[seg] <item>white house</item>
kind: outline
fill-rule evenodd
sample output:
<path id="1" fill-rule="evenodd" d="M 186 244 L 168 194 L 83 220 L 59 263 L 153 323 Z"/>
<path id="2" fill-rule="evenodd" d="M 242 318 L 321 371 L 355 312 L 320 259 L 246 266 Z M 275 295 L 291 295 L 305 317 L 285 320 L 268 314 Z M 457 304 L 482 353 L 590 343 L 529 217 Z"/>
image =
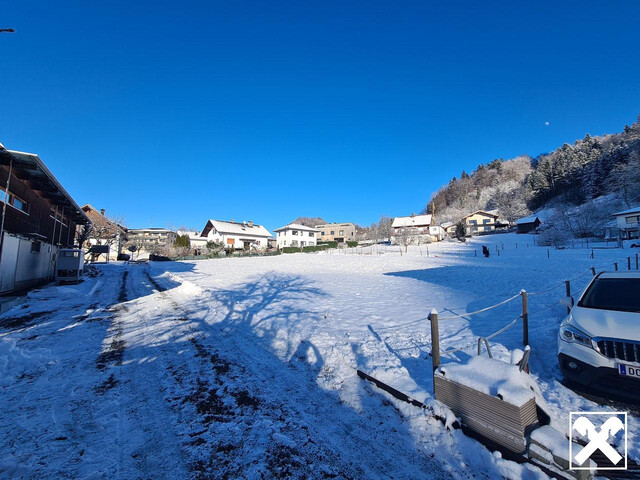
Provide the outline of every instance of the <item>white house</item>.
<path id="1" fill-rule="evenodd" d="M 616 219 L 621 239 L 636 239 L 640 238 L 640 206 L 612 214 L 616 217 Z"/>
<path id="2" fill-rule="evenodd" d="M 255 224 L 251 221 L 246 222 L 224 221 L 210 219 L 205 226 L 200 235 L 208 241 L 212 241 L 222 243 L 226 249 L 238 249 L 247 250 L 268 247 L 268 240 L 272 235 L 264 226 Z"/>
<path id="3" fill-rule="evenodd" d="M 313 246 L 317 245 L 317 240 L 320 230 L 315 228 L 309 227 L 299 224 L 293 223 L 274 230 L 276 232 L 277 248 L 290 247 L 294 247 Z"/>
<path id="4" fill-rule="evenodd" d="M 188 230 L 178 230 L 177 233 L 179 236 L 188 235 L 190 242 L 190 247 L 198 252 L 195 254 L 202 254 L 205 252 L 207 243 L 207 238 L 201 237 L 201 232 Z"/>
<path id="5" fill-rule="evenodd" d="M 443 239 L 444 235 L 444 231 L 440 226 L 436 225 L 433 216 L 430 214 L 418 215 L 412 214 L 411 216 L 399 217 L 394 218 L 392 225 L 392 243 L 395 243 L 393 236 L 404 230 L 408 230 L 413 237 L 430 236 L 435 241 L 439 241 Z"/>

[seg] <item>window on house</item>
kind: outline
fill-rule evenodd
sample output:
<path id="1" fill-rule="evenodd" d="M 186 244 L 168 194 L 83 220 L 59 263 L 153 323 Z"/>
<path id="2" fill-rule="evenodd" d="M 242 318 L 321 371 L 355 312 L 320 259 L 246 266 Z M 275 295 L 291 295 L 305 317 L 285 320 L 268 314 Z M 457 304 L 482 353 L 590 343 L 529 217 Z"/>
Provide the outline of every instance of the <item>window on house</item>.
<path id="1" fill-rule="evenodd" d="M 292 230 L 292 235 L 296 236 L 298 235 L 298 231 L 294 230 Z"/>
<path id="2" fill-rule="evenodd" d="M 469 220 L 469 224 L 472 225 L 477 225 L 477 221 L 475 220 Z"/>
<path id="3" fill-rule="evenodd" d="M 477 226 L 473 226 L 471 229 L 471 231 L 475 232 L 478 231 L 478 227 Z"/>
<path id="4" fill-rule="evenodd" d="M 331 230 L 333 231 L 330 231 L 330 235 L 335 235 L 335 231 Z"/>
<path id="5" fill-rule="evenodd" d="M 309 237 L 314 237 L 314 232 L 309 232 Z"/>
<path id="6" fill-rule="evenodd" d="M 305 241 L 301 241 L 300 244 L 302 246 L 306 246 L 306 242 Z"/>
<path id="7" fill-rule="evenodd" d="M 639 222 L 640 216 L 629 216 L 625 218 L 627 224 L 637 223 Z"/>
<path id="8" fill-rule="evenodd" d="M 292 246 L 296 246 L 298 245 L 298 241 L 296 240 L 292 240 L 291 244 Z"/>
<path id="9" fill-rule="evenodd" d="M 483 219 L 483 224 L 488 224 L 490 223 L 490 219 Z"/>
<path id="10" fill-rule="evenodd" d="M 7 196 L 7 203 L 15 208 L 24 212 L 28 214 L 29 212 L 29 204 L 25 201 L 18 197 L 17 197 L 9 192 Z M 0 187 L 0 203 L 4 203 L 6 192 L 7 191 Z"/>
<path id="11" fill-rule="evenodd" d="M 320 233 L 321 236 L 324 236 L 325 234 L 324 230 L 323 232 L 322 230 Z"/>
<path id="12" fill-rule="evenodd" d="M 339 233 L 340 236 L 343 236 L 344 234 L 344 230 L 340 230 Z"/>
<path id="13" fill-rule="evenodd" d="M 41 243 L 38 241 L 35 241 L 31 242 L 31 252 L 34 253 L 39 253 L 40 251 Z"/>

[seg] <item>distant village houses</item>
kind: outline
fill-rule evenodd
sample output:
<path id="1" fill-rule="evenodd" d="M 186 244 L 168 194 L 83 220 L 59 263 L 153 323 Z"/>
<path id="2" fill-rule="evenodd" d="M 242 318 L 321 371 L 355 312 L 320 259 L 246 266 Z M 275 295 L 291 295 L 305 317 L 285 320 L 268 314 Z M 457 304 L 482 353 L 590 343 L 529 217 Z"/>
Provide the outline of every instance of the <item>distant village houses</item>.
<path id="1" fill-rule="evenodd" d="M 233 219 L 229 221 L 224 221 L 209 219 L 199 236 L 206 239 L 207 242 L 211 241 L 222 245 L 227 250 L 239 250 L 264 249 L 268 249 L 268 242 L 272 235 L 264 226 L 256 224 L 251 221 L 245 222 L 237 222 Z"/>
<path id="2" fill-rule="evenodd" d="M 174 246 L 177 236 L 176 232 L 168 229 L 150 227 L 150 228 L 128 229 L 128 236 L 127 245 L 137 247 L 134 253 L 136 257 L 142 256 L 144 257 L 150 254 L 167 254 L 169 249 Z"/>
<path id="3" fill-rule="evenodd" d="M 317 246 L 318 235 L 322 232 L 319 229 L 305 226 L 300 224 L 292 223 L 274 230 L 276 234 L 276 242 L 278 248 L 290 247 L 294 247 Z"/>
<path id="4" fill-rule="evenodd" d="M 89 204 L 85 204 L 81 209 L 92 222 L 86 231 L 82 230 L 78 233 L 78 240 L 83 244 L 79 246 L 87 248 L 92 261 L 101 260 L 103 259 L 107 261 L 118 259 L 118 255 L 123 252 L 124 246 L 127 239 L 127 231 L 125 227 L 107 218 L 104 209 L 98 210 Z"/>
<path id="5" fill-rule="evenodd" d="M 177 233 L 178 236 L 187 236 L 189 240 L 190 249 L 194 255 L 202 255 L 206 253 L 207 247 L 207 238 L 201 236 L 201 232 L 192 230 L 178 230 Z"/>
<path id="6" fill-rule="evenodd" d="M 432 214 L 417 215 L 413 214 L 411 216 L 399 217 L 394 218 L 392 225 L 391 239 L 392 243 L 397 243 L 397 238 L 405 232 L 418 242 L 422 240 L 429 241 L 441 241 L 444 237 L 444 231 L 441 226 L 435 224 L 435 220 Z"/>
<path id="7" fill-rule="evenodd" d="M 316 229 L 319 230 L 319 234 L 318 241 L 334 241 L 339 243 L 355 241 L 356 239 L 356 226 L 352 223 L 329 223 L 327 224 L 316 225 Z"/>

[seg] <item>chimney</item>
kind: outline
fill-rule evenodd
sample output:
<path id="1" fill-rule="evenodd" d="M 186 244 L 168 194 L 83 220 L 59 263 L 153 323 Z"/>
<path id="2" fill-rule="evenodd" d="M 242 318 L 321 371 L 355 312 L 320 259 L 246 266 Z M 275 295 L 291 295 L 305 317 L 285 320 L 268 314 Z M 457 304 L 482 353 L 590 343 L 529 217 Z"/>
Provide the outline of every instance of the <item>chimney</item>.
<path id="1" fill-rule="evenodd" d="M 234 219 L 232 219 L 231 218 L 230 223 L 235 223 Z"/>
<path id="2" fill-rule="evenodd" d="M 102 215 L 104 216 L 106 211 L 105 209 L 100 209 L 100 211 L 101 215 Z"/>
<path id="3" fill-rule="evenodd" d="M 253 227 L 254 225 L 253 221 L 248 221 L 248 225 L 249 227 Z"/>

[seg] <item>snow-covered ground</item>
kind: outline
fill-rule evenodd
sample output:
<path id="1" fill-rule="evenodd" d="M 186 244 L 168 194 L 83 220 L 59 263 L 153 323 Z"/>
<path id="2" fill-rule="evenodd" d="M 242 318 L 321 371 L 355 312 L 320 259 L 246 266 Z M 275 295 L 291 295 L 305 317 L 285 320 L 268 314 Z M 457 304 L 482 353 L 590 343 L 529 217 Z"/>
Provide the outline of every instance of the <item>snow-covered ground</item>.
<path id="1" fill-rule="evenodd" d="M 473 356 L 478 336 L 487 336 L 513 321 L 522 312 L 519 298 L 484 313 L 459 316 L 497 303 L 524 290 L 543 293 L 529 297 L 532 376 L 537 379 L 558 428 L 568 428 L 569 411 L 614 408 L 595 404 L 561 385 L 556 356 L 556 333 L 566 309 L 556 302 L 564 293 L 564 280 L 572 280 L 572 291 L 577 293 L 589 282 L 591 265 L 599 269 L 633 253 L 628 249 L 597 249 L 593 260 L 588 249 L 549 250 L 534 246 L 532 237 L 508 234 L 473 239 L 469 244 L 438 243 L 414 248 L 401 255 L 397 246 L 322 253 L 132 265 L 114 264 L 97 267 L 96 275 L 74 286 L 49 286 L 30 293 L 27 301 L 0 316 L 0 478 L 429 478 L 472 477 L 545 478 L 538 468 L 506 461 L 456 430 L 449 430 L 420 409 L 399 402 L 356 377 L 356 367 L 429 405 L 433 405 L 428 312 L 435 307 L 441 316 L 441 350 L 464 349 L 442 357 L 445 364 Z M 511 350 L 522 347 L 522 327 L 520 321 L 490 342 L 495 357 L 508 359 Z M 629 416 L 630 457 L 640 461 L 638 416 Z M 488 259 L 481 256 L 480 245 L 488 245 L 492 254 Z"/>

